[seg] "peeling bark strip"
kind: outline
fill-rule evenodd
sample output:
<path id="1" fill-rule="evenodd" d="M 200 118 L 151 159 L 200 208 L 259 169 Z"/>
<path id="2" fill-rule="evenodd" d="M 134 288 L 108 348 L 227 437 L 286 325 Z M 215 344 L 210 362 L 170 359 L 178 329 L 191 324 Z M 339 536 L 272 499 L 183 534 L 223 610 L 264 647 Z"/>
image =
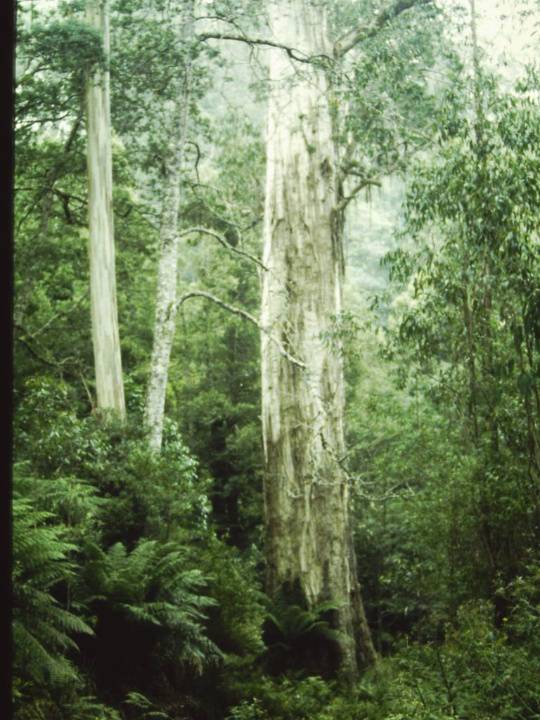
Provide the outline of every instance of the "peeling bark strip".
<path id="1" fill-rule="evenodd" d="M 116 292 L 115 257 L 112 194 L 112 167 L 109 72 L 99 69 L 87 81 L 86 93 L 87 113 L 87 150 L 88 180 L 90 288 L 92 333 L 98 410 L 113 410 L 121 419 L 125 419 L 125 406 L 121 359 Z M 87 0 L 86 11 L 86 21 L 102 34 L 105 56 L 109 58 L 109 15 L 108 0 Z"/>
<path id="2" fill-rule="evenodd" d="M 174 338 L 177 309 L 177 273 L 179 240 L 178 231 L 178 216 L 180 205 L 180 188 L 188 124 L 192 69 L 189 60 L 183 73 L 179 70 L 178 86 L 176 92 L 169 146 L 165 154 L 166 170 L 166 184 L 160 226 L 160 250 L 158 270 L 157 291 L 153 345 L 144 420 L 148 433 L 149 448 L 157 452 L 161 449 L 170 355 Z M 180 32 L 185 42 L 191 41 L 192 29 L 193 2 L 188 0 L 181 20 L 183 24 Z"/>
<path id="3" fill-rule="evenodd" d="M 345 456 L 344 427 L 344 382 L 341 356 L 324 345 L 320 334 L 331 327 L 332 317 L 341 312 L 343 265 L 336 150 L 334 146 L 327 77 L 321 67 L 295 66 L 282 50 L 270 50 L 270 95 L 267 134 L 267 169 L 263 264 L 270 269 L 264 273 L 261 324 L 270 333 L 261 335 L 262 365 L 262 408 L 265 457 L 265 516 L 268 591 L 275 594 L 284 588 L 299 586 L 310 607 L 329 599 L 339 606 L 336 625 L 341 632 L 342 667 L 352 678 L 357 672 L 357 660 L 366 665 L 374 660 L 375 654 L 366 622 L 357 578 L 349 511 L 349 484 L 338 458 Z M 283 43 L 297 47 L 307 56 L 332 54 L 323 7 L 308 0 L 274 0 L 270 3 L 272 35 Z M 306 362 L 304 371 L 287 361 L 269 337 L 276 336 L 288 351 Z"/>

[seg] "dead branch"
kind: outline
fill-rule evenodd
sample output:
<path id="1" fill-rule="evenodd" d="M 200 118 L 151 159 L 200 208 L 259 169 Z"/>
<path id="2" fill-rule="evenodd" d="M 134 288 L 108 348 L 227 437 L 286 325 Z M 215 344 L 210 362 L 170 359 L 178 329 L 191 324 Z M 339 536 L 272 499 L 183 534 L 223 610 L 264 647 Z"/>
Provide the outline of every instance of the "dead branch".
<path id="1" fill-rule="evenodd" d="M 337 211 L 340 212 L 344 210 L 348 205 L 361 191 L 367 187 L 374 186 L 381 187 L 381 182 L 379 179 L 371 178 L 366 178 L 361 181 L 354 187 L 349 195 L 342 198 L 338 204 Z"/>
<path id="2" fill-rule="evenodd" d="M 179 233 L 179 236 L 184 236 L 193 233 L 205 234 L 215 239 L 224 247 L 229 251 L 245 258 L 256 264 L 265 271 L 269 270 L 259 259 L 252 255 L 231 245 L 225 238 L 215 231 L 202 227 L 191 227 Z"/>
<path id="3" fill-rule="evenodd" d="M 252 46 L 257 45 L 270 47 L 284 50 L 290 58 L 296 61 L 310 64 L 318 60 L 324 60 L 331 63 L 333 59 L 326 55 L 322 54 L 310 56 L 295 48 L 269 40 L 260 38 L 252 38 L 242 35 L 235 35 L 224 33 L 204 33 L 197 36 L 199 40 L 204 41 L 211 39 L 217 39 L 243 42 Z"/>
<path id="4" fill-rule="evenodd" d="M 206 299 L 226 310 L 249 321 L 253 324 L 262 332 L 267 335 L 271 342 L 273 342 L 279 350 L 282 356 L 301 369 L 305 369 L 305 363 L 297 359 L 289 353 L 279 340 L 272 335 L 271 331 L 261 325 L 259 321 L 252 315 L 243 309 L 230 305 L 212 294 L 205 291 L 191 291 L 181 296 L 177 303 L 176 307 L 178 308 L 187 300 L 194 297 L 201 297 Z"/>

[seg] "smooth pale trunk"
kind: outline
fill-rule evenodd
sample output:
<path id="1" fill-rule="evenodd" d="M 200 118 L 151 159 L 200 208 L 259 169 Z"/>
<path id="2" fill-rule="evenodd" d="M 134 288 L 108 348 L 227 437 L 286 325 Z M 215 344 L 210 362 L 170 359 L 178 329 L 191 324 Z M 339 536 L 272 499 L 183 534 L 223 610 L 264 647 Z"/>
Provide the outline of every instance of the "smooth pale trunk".
<path id="1" fill-rule="evenodd" d="M 184 76 L 178 83 L 176 98 L 173 106 L 170 139 L 165 159 L 166 166 L 165 195 L 163 203 L 160 227 L 160 252 L 159 256 L 153 345 L 144 418 L 150 448 L 156 452 L 161 450 L 170 357 L 174 339 L 177 313 L 178 254 L 179 250 L 178 225 L 178 216 L 180 205 L 180 188 L 189 114 L 191 75 L 191 65 L 189 61 Z M 192 32 L 191 19 L 193 11 L 193 3 L 188 2 L 185 10 L 184 23 L 181 33 L 185 41 L 190 41 Z"/>
<path id="2" fill-rule="evenodd" d="M 111 411 L 121 418 L 125 419 L 125 405 L 117 308 L 112 190 L 112 167 L 109 73 L 99 69 L 88 79 L 86 92 L 87 112 L 87 154 L 89 199 L 89 250 L 92 335 L 95 367 L 97 406 L 99 411 Z M 86 21 L 101 32 L 106 58 L 109 54 L 109 25 L 107 0 L 87 0 Z"/>
<path id="3" fill-rule="evenodd" d="M 283 50 L 270 51 L 270 93 L 267 135 L 267 168 L 263 263 L 270 269 L 264 273 L 261 324 L 277 337 L 292 355 L 305 361 L 305 371 L 287 360 L 266 334 L 262 333 L 262 410 L 265 457 L 265 512 L 268 588 L 273 595 L 283 589 L 300 588 L 310 607 L 330 599 L 339 606 L 336 625 L 341 632 L 342 667 L 351 677 L 357 673 L 357 661 L 368 665 L 375 656 L 365 617 L 358 582 L 349 513 L 350 492 L 348 479 L 341 465 L 345 453 L 344 430 L 344 382 L 341 354 L 327 345 L 321 335 L 332 328 L 333 318 L 342 311 L 342 221 L 337 209 L 340 195 L 329 101 L 330 91 L 325 71 L 312 65 L 292 61 Z M 279 0 L 270 4 L 272 34 L 275 40 L 298 49 L 308 56 L 331 55 L 323 6 L 308 0 Z"/>
<path id="4" fill-rule="evenodd" d="M 149 446 L 156 451 L 161 450 L 166 394 L 170 357 L 175 331 L 177 311 L 178 244 L 178 216 L 180 200 L 180 188 L 183 152 L 187 122 L 187 113 L 188 97 L 181 97 L 182 105 L 177 105 L 176 112 L 180 115 L 167 163 L 167 171 L 165 195 L 160 228 L 160 252 L 159 256 L 154 337 L 145 413 L 145 424 L 147 428 Z"/>

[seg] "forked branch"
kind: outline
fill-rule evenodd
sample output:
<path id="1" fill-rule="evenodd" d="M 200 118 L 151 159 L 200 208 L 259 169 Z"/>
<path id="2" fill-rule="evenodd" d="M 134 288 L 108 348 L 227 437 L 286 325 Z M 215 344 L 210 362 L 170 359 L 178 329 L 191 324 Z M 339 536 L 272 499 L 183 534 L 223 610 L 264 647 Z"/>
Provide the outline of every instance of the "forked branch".
<path id="1" fill-rule="evenodd" d="M 231 313 L 241 317 L 247 320 L 253 324 L 262 332 L 267 335 L 271 342 L 275 344 L 281 355 L 299 368 L 305 369 L 305 364 L 290 354 L 279 340 L 252 315 L 248 312 L 240 308 L 230 305 L 219 298 L 205 291 L 190 291 L 181 296 L 178 301 L 176 307 L 178 308 L 186 301 L 191 298 L 198 297 L 204 298 L 210 301 Z"/>
<path id="2" fill-rule="evenodd" d="M 274 41 L 262 38 L 252 38 L 247 36 L 224 33 L 203 33 L 198 35 L 198 40 L 205 41 L 211 39 L 218 39 L 243 42 L 252 46 L 257 45 L 275 48 L 284 50 L 290 58 L 296 61 L 309 64 L 317 60 L 321 61 L 324 60 L 330 61 L 333 59 L 323 54 L 311 56 L 307 55 L 300 50 Z"/>
<path id="3" fill-rule="evenodd" d="M 223 236 L 213 230 L 202 227 L 191 227 L 179 233 L 179 236 L 184 236 L 193 233 L 204 234 L 214 238 L 224 247 L 229 251 L 245 258 L 256 264 L 263 270 L 267 271 L 268 269 L 259 259 L 252 255 L 231 245 Z"/>
<path id="4" fill-rule="evenodd" d="M 431 4 L 434 0 L 396 0 L 393 4 L 379 12 L 371 22 L 361 24 L 347 32 L 339 38 L 334 45 L 334 58 L 341 58 L 359 43 L 375 35 L 383 29 L 386 24 L 407 10 L 417 6 Z"/>
<path id="5" fill-rule="evenodd" d="M 364 189 L 368 187 L 374 186 L 381 187 L 381 183 L 380 179 L 376 178 L 365 178 L 358 183 L 351 191 L 349 195 L 343 197 L 338 204 L 337 209 L 338 212 L 343 211 L 356 196 Z"/>

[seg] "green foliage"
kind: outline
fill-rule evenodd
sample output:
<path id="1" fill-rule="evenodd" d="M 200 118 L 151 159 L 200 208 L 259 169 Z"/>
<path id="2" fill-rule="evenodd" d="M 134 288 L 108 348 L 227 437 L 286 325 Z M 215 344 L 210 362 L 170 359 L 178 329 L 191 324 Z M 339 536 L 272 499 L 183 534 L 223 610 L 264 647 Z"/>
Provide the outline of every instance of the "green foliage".
<path id="1" fill-rule="evenodd" d="M 124 704 L 134 708 L 136 712 L 136 717 L 142 720 L 170 720 L 170 716 L 168 714 L 156 709 L 154 704 L 146 696 L 138 692 L 132 691 L 127 694 Z"/>
<path id="2" fill-rule="evenodd" d="M 339 636 L 337 631 L 332 628 L 331 622 L 338 608 L 333 602 L 326 602 L 307 609 L 298 605 L 286 603 L 283 600 L 276 602 L 267 616 L 264 637 L 268 647 L 266 659 L 268 670 L 273 674 L 281 674 L 290 670 L 320 670 L 324 668 L 329 673 L 335 670 L 339 656 Z"/>
<path id="3" fill-rule="evenodd" d="M 81 539 L 80 529 L 91 525 L 96 506 L 95 499 L 86 486 L 73 481 L 67 487 L 61 483 L 52 494 L 46 479 L 28 477 L 23 466 L 15 469 L 13 505 L 13 641 L 15 651 L 13 661 L 13 696 L 15 717 L 19 720 L 39 720 L 44 717 L 54 720 L 118 720 L 118 714 L 89 694 L 78 666 L 78 643 L 81 637 L 94 635 L 82 608 L 73 593 L 78 571 L 78 543 Z M 59 509 L 53 513 L 42 508 L 51 506 Z"/>
<path id="4" fill-rule="evenodd" d="M 258 656 L 265 648 L 262 637 L 262 627 L 266 612 L 266 597 L 262 591 L 257 565 L 260 561 L 260 551 L 253 546 L 250 554 L 241 554 L 237 549 L 214 538 L 210 539 L 207 546 L 198 561 L 201 570 L 211 575 L 210 588 L 215 604 L 208 612 L 209 617 L 208 632 L 209 636 L 224 652 L 230 661 L 236 656 L 251 661 Z"/>
<path id="5" fill-rule="evenodd" d="M 34 3 L 20 2 L 17 14 L 17 33 L 18 39 L 16 77 L 16 119 L 17 141 L 22 140 L 27 147 L 35 144 L 35 137 L 31 134 L 35 127 L 54 127 L 56 123 L 73 118 L 81 116 L 85 79 L 90 72 L 106 63 L 100 34 L 81 18 L 75 7 L 51 9 L 46 7 L 35 9 Z"/>
<path id="6" fill-rule="evenodd" d="M 475 717 L 487 720 L 493 718 L 534 718 L 538 712 L 538 694 L 534 677 L 538 663 L 534 640 L 517 646 L 512 643 L 506 631 L 495 629 L 493 625 L 493 607 L 484 603 L 471 603 L 460 608 L 455 626 L 447 628 L 443 645 L 404 645 L 385 670 L 390 673 L 386 678 L 387 686 L 385 703 L 389 713 L 388 717 L 405 718 L 413 717 L 445 720 L 450 717 Z"/>
<path id="7" fill-rule="evenodd" d="M 233 720 L 290 720 L 301 718 L 320 720 L 444 720 L 456 717 L 478 718 L 482 720 L 536 718 L 539 710 L 539 700 L 536 679 L 538 668 L 538 634 L 520 635 L 520 643 L 516 644 L 516 628 L 538 622 L 538 566 L 533 563 L 528 574 L 507 590 L 515 594 L 516 604 L 512 615 L 500 630 L 493 626 L 493 606 L 484 602 L 470 602 L 460 607 L 454 624 L 447 624 L 441 641 L 429 643 L 412 643 L 404 640 L 391 657 L 380 661 L 379 666 L 367 673 L 356 686 L 337 694 L 333 686 L 316 677 L 310 677 L 304 680 L 286 678 L 275 681 L 266 680 L 259 684 L 247 684 L 245 690 L 252 693 L 251 699 L 244 699 L 230 710 L 228 718 Z"/>
<path id="8" fill-rule="evenodd" d="M 221 534 L 244 551 L 261 541 L 262 478 L 261 439 L 259 423 L 260 405 L 260 385 L 258 359 L 259 338 L 257 329 L 250 324 L 205 301 L 191 300 L 182 306 L 169 374 L 168 406 L 192 452 L 200 460 L 200 475 L 211 478 L 209 494 L 212 505 L 212 514 Z M 185 213 L 185 224 L 206 227 L 219 233 L 235 248 L 256 257 L 259 253 L 258 225 L 262 211 L 263 152 L 256 128 L 238 113 L 230 113 L 212 130 L 219 161 L 219 174 L 208 187 L 195 185 Z M 259 288 L 256 264 L 230 252 L 210 238 L 194 234 L 186 248 L 191 263 L 180 276 L 185 288 L 202 287 L 230 304 L 257 314 Z"/>
<path id="9" fill-rule="evenodd" d="M 221 656 L 216 646 L 205 637 L 203 623 L 206 609 L 215 603 L 212 599 L 201 593 L 206 581 L 198 569 L 186 570 L 185 551 L 174 543 L 158 543 L 152 540 L 141 540 L 129 554 L 121 543 L 117 543 L 104 552 L 98 546 L 89 550 L 90 556 L 81 575 L 82 593 L 89 594 L 87 601 L 97 614 L 98 624 L 106 616 L 108 624 L 115 623 L 115 634 L 123 634 L 123 625 L 133 623 L 146 627 L 150 633 L 154 626 L 159 630 L 155 638 L 159 645 L 159 651 L 155 654 L 163 660 L 169 658 L 200 673 L 207 662 L 214 662 Z M 108 647 L 110 652 L 114 652 L 111 639 L 103 635 L 102 640 Z M 125 654 L 126 648 L 121 648 L 120 652 Z"/>
<path id="10" fill-rule="evenodd" d="M 28 526 L 53 520 L 57 524 L 28 536 L 30 546 L 20 545 L 21 562 L 32 563 L 26 574 L 37 573 L 34 582 L 42 582 L 32 553 L 40 551 L 39 544 L 64 538 L 62 548 L 79 567 L 59 561 L 57 577 L 44 565 L 43 572 L 50 572 L 59 596 L 70 603 L 72 615 L 61 609 L 43 609 L 53 638 L 36 636 L 59 669 L 64 667 L 62 713 L 74 702 L 66 683 L 70 679 L 72 690 L 81 693 L 79 678 L 91 677 L 98 688 L 105 686 L 119 699 L 142 668 L 141 687 L 155 693 L 155 681 L 160 673 L 200 674 L 209 664 L 220 663 L 221 653 L 205 632 L 206 614 L 217 602 L 204 593 L 209 581 L 196 568 L 198 555 L 183 545 L 181 539 L 198 537 L 204 545 L 211 537 L 205 488 L 197 481 L 196 466 L 172 425 L 166 427 L 164 452 L 158 456 L 149 452 L 138 428 L 104 426 L 91 417 L 79 420 L 71 407 L 68 385 L 51 381 L 29 383 L 17 416 L 19 456 L 27 458 L 17 471 L 17 484 L 25 498 L 15 515 L 16 536 L 27 534 Z M 20 713 L 37 711 L 39 703 L 49 704 L 47 682 L 40 692 L 25 688 Z M 35 594 L 23 585 L 21 595 L 22 630 L 16 624 L 17 635 L 34 626 L 41 633 L 40 625 L 29 621 L 39 611 L 22 603 Z M 71 660 L 71 651 L 76 649 L 66 630 L 76 632 L 81 653 L 76 670 Z M 90 621 L 95 635 L 85 640 L 80 634 Z M 69 658 L 57 654 L 62 642 L 70 652 Z M 44 661 L 35 651 L 36 674 Z M 144 671 L 143 657 L 153 664 L 151 672 Z M 130 542 L 131 552 L 117 539 L 119 535 Z M 35 506 L 41 514 L 35 518 L 27 509 Z M 96 659 L 104 673 L 91 671 Z M 86 711 L 79 704 L 75 711 L 83 718 Z M 26 639 L 20 651 L 28 652 Z M 144 536 L 153 533 L 160 541 Z"/>
<path id="11" fill-rule="evenodd" d="M 53 594 L 55 590 L 72 582 L 75 575 L 75 566 L 70 557 L 75 549 L 74 545 L 66 541 L 66 529 L 64 525 L 48 523 L 54 516 L 50 513 L 36 509 L 29 498 L 16 493 L 13 502 L 13 632 L 15 649 L 14 668 L 19 677 L 26 678 L 38 684 L 58 684 L 78 678 L 68 652 L 76 648 L 72 635 L 92 632 L 91 628 L 76 614 L 64 608 Z"/>
<path id="12" fill-rule="evenodd" d="M 392 174 L 406 168 L 413 154 L 430 142 L 440 101 L 440 90 L 432 80 L 431 74 L 436 67 L 448 78 L 451 69 L 461 66 L 454 51 L 445 39 L 442 14 L 433 3 L 419 3 L 416 7 L 385 24 L 379 32 L 361 42 L 361 52 L 350 52 L 343 65 L 336 68 L 334 108 L 343 146 L 347 149 L 342 165 L 355 183 L 361 178 L 377 177 L 379 173 Z M 364 24 L 365 18 L 384 11 L 386 3 L 368 1 L 357 3 L 333 3 L 337 36 L 344 34 L 343 28 Z"/>
<path id="13" fill-rule="evenodd" d="M 269 717 L 265 710 L 263 709 L 259 700 L 255 699 L 251 701 L 243 701 L 238 705 L 234 706 L 227 717 L 227 720 L 265 720 Z"/>
<path id="14" fill-rule="evenodd" d="M 20 37 L 20 42 L 25 43 L 25 48 L 29 54 L 43 58 L 45 68 L 60 73 L 81 73 L 90 72 L 96 66 L 104 63 L 105 59 L 99 31 L 82 22 L 70 17 L 70 19 L 51 21 L 45 25 L 36 23 L 28 34 Z"/>
<path id="15" fill-rule="evenodd" d="M 318 713 L 332 700 L 332 687 L 318 676 L 311 676 L 301 680 L 297 679 L 283 678 L 279 680 L 272 680 L 266 678 L 250 689 L 254 696 L 249 700 L 244 700 L 232 708 L 226 720 L 292 720 L 306 720 L 318 717 Z"/>
<path id="16" fill-rule="evenodd" d="M 495 88 L 489 83 L 484 92 L 491 97 L 490 115 L 477 118 L 472 128 L 465 122 L 460 132 L 443 144 L 436 160 L 421 167 L 413 181 L 407 207 L 407 228 L 418 244 L 418 250 L 408 260 L 401 254 L 392 261 L 398 278 L 409 276 L 412 299 L 401 316 L 393 347 L 416 356 L 409 366 L 433 378 L 428 391 L 435 402 L 453 409 L 452 419 L 460 429 L 469 460 L 470 476 L 469 509 L 476 525 L 477 543 L 484 546 L 484 570 L 476 568 L 476 575 L 484 573 L 494 592 L 494 574 L 501 573 L 510 580 L 527 548 L 534 545 L 538 531 L 537 487 L 539 470 L 534 449 L 538 438 L 537 375 L 538 334 L 535 322 L 539 255 L 535 238 L 538 231 L 538 162 L 535 137 L 540 137 L 540 116 L 536 102 L 528 96 L 494 96 Z M 524 484 L 518 478 L 529 477 Z"/>

